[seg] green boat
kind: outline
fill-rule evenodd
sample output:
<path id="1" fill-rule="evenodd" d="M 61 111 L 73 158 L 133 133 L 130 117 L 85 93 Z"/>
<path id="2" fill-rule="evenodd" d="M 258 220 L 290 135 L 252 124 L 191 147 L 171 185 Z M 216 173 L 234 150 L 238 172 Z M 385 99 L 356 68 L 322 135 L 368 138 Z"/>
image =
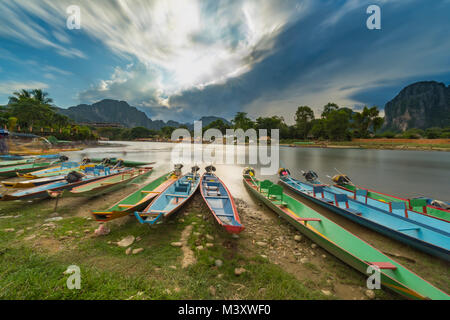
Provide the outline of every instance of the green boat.
<path id="1" fill-rule="evenodd" d="M 432 199 L 422 198 L 406 199 L 383 193 L 357 186 L 352 184 L 345 183 L 343 184 L 335 184 L 335 187 L 350 191 L 356 194 L 356 191 L 361 190 L 367 190 L 367 197 L 374 199 L 382 203 L 399 202 L 404 202 L 409 209 L 414 211 L 438 218 L 443 220 L 450 221 L 450 210 L 439 208 L 432 205 Z"/>
<path id="2" fill-rule="evenodd" d="M 22 159 L 20 160 L 14 160 L 4 161 L 0 161 L 0 167 L 4 167 L 20 165 L 30 163 L 32 163 L 36 161 L 36 159 Z"/>
<path id="3" fill-rule="evenodd" d="M 258 181 L 254 176 L 254 170 L 248 168 L 244 170 L 243 179 L 246 188 L 258 199 L 290 223 L 303 234 L 333 255 L 367 276 L 368 266 L 377 266 L 380 271 L 381 285 L 409 299 L 424 299 L 449 300 L 450 298 L 447 294 L 440 290 L 376 249 L 369 244 L 302 203 L 283 193 L 283 189 L 280 185 L 274 184 L 270 180 Z"/>
<path id="4" fill-rule="evenodd" d="M 117 162 L 121 161 L 123 166 L 128 167 L 135 167 L 149 165 L 155 164 L 155 162 L 142 162 L 125 160 L 117 158 L 106 158 L 102 159 L 98 158 L 90 158 L 91 162 L 98 163 L 102 163 L 114 165 L 118 163 Z"/>
<path id="5" fill-rule="evenodd" d="M 110 208 L 104 211 L 93 211 L 92 214 L 97 221 L 101 222 L 105 222 L 126 216 L 132 214 L 136 211 L 141 211 L 147 207 L 153 199 L 175 181 L 177 178 L 170 172 L 154 180 L 142 188 L 121 200 Z"/>
<path id="6" fill-rule="evenodd" d="M 32 163 L 13 166 L 4 167 L 0 167 L 0 177 L 14 177 L 18 175 L 16 174 L 22 174 L 34 171 L 40 169 L 48 168 L 49 167 L 54 165 L 54 162 L 44 162 L 40 163 Z"/>
<path id="7" fill-rule="evenodd" d="M 76 187 L 72 189 L 68 192 L 63 195 L 66 197 L 93 197 L 97 196 L 120 189 L 126 185 L 133 183 L 139 183 L 145 180 L 152 172 L 152 168 L 142 168 L 140 169 L 127 169 L 118 174 L 111 176 L 98 180 Z"/>

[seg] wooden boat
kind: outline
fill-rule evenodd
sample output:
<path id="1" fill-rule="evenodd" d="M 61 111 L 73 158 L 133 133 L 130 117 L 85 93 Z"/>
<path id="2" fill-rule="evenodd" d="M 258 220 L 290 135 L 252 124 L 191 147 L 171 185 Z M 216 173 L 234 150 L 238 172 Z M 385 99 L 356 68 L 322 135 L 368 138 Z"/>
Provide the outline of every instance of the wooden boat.
<path id="1" fill-rule="evenodd" d="M 359 201 L 349 197 L 345 194 L 335 192 L 332 188 L 326 185 L 315 185 L 299 181 L 293 178 L 289 175 L 280 177 L 280 182 L 301 196 L 366 227 L 409 245 L 418 249 L 446 260 L 450 262 L 450 225 L 448 222 L 430 217 L 407 210 L 405 203 L 395 202 L 388 204 L 389 210 L 384 210 L 371 205 L 370 200 L 363 201 Z"/>
<path id="2" fill-rule="evenodd" d="M 0 170 L 0 177 L 13 177 L 19 174 L 22 174 L 34 171 L 38 169 L 41 169 L 48 168 L 54 165 L 54 162 L 38 162 L 40 163 L 34 162 L 36 163 L 31 163 L 12 166 L 5 167 L 1 167 Z"/>
<path id="3" fill-rule="evenodd" d="M 2 181 L 1 184 L 7 188 L 11 188 L 22 189 L 30 188 L 46 184 L 53 182 L 60 181 L 65 179 L 66 175 L 58 175 L 60 176 L 55 176 L 42 178 L 38 179 L 21 181 Z"/>
<path id="4" fill-rule="evenodd" d="M 380 269 L 381 285 L 409 299 L 426 299 L 449 300 L 449 296 L 397 262 L 382 253 L 364 241 L 320 214 L 311 208 L 283 193 L 283 188 L 279 185 L 274 184 L 270 181 L 259 181 L 255 178 L 253 169 L 245 169 L 243 176 L 245 187 L 258 199 L 295 227 L 303 234 L 336 257 L 367 276 L 368 266 L 374 266 Z"/>
<path id="5" fill-rule="evenodd" d="M 147 168 L 131 169 L 121 171 L 121 173 L 90 182 L 73 188 L 64 195 L 67 197 L 93 197 L 108 193 L 119 189 L 131 183 L 139 183 L 146 179 L 152 172 L 152 167 Z"/>
<path id="6" fill-rule="evenodd" d="M 92 214 L 97 221 L 105 222 L 126 216 L 132 214 L 136 211 L 140 211 L 145 209 L 155 197 L 168 187 L 171 184 L 178 179 L 172 172 L 170 172 L 154 180 L 137 191 L 126 197 L 105 211 L 93 211 Z"/>
<path id="7" fill-rule="evenodd" d="M 366 188 L 365 188 L 348 183 L 341 184 L 335 184 L 335 187 L 351 192 L 355 197 L 358 190 L 367 190 L 367 197 L 370 199 L 377 200 L 383 207 L 382 203 L 397 202 L 401 202 L 406 204 L 409 209 L 418 212 L 441 219 L 448 221 L 450 221 L 450 210 L 449 210 L 435 206 L 431 203 L 435 203 L 435 200 L 425 197 L 421 198 L 407 199 L 379 192 Z M 450 207 L 450 204 L 446 203 L 449 207 Z"/>
<path id="8" fill-rule="evenodd" d="M 113 165 L 118 164 L 116 163 L 121 162 L 123 166 L 128 167 L 134 167 L 150 165 L 155 164 L 155 162 L 142 162 L 125 160 L 117 158 L 106 158 L 102 159 L 98 158 L 90 158 L 91 162 L 97 163 L 101 163 Z"/>
<path id="9" fill-rule="evenodd" d="M 0 155 L 0 160 L 3 161 L 21 160 L 30 159 L 57 159 L 61 157 L 61 155 L 59 154 L 38 155 L 33 156 L 21 155 L 14 155 L 8 154 L 10 155 Z"/>
<path id="10" fill-rule="evenodd" d="M 231 194 L 224 183 L 211 171 L 206 170 L 207 172 L 203 174 L 200 183 L 200 190 L 202 196 L 216 220 L 228 233 L 237 234 L 243 231 L 244 227 L 241 223 L 238 212 Z"/>
<path id="11" fill-rule="evenodd" d="M 169 217 L 182 207 L 194 194 L 197 190 L 200 182 L 200 177 L 197 172 L 199 168 L 197 169 L 183 176 L 173 182 L 152 201 L 143 212 L 136 212 L 134 213 L 139 222 L 153 225 L 158 222 Z"/>
<path id="12" fill-rule="evenodd" d="M 80 179 L 74 182 L 69 182 L 67 179 L 50 183 L 20 191 L 10 194 L 5 194 L 1 196 L 1 201 L 21 200 L 42 199 L 49 198 L 50 196 L 49 192 L 56 192 L 70 190 L 78 186 L 101 179 L 107 176 L 117 175 L 122 173 L 123 169 L 115 170 L 110 170 L 109 168 L 105 168 L 103 172 L 97 175 L 85 175 Z"/>
<path id="13" fill-rule="evenodd" d="M 95 167 L 95 164 L 84 164 L 76 162 L 65 162 L 60 165 L 49 167 L 45 169 L 19 174 L 17 176 L 28 179 L 36 179 L 40 178 L 56 176 L 66 174 L 72 171 L 83 171 L 87 167 Z"/>
<path id="14" fill-rule="evenodd" d="M 36 159 L 22 159 L 18 160 L 14 160 L 0 161 L 0 167 L 16 166 L 19 165 L 30 163 L 32 163 L 36 161 Z"/>

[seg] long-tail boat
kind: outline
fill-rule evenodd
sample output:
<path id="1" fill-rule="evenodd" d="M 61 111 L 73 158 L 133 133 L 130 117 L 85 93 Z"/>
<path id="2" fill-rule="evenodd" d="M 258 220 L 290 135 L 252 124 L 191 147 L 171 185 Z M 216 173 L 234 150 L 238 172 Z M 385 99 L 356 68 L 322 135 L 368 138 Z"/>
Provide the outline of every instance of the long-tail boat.
<path id="1" fill-rule="evenodd" d="M 102 158 L 104 159 L 96 158 L 91 158 L 90 160 L 95 163 L 95 162 L 114 165 L 118 163 L 119 161 L 123 166 L 130 167 L 134 167 L 150 165 L 155 164 L 155 162 L 142 162 L 126 160 L 121 159 L 117 158 Z"/>
<path id="2" fill-rule="evenodd" d="M 106 176 L 116 175 L 121 173 L 124 169 L 112 170 L 106 166 L 103 171 L 92 174 L 82 174 L 76 171 L 69 173 L 64 180 L 58 181 L 27 189 L 23 190 L 10 194 L 3 194 L 0 200 L 5 201 L 17 200 L 21 200 L 42 199 L 49 198 L 51 192 L 57 192 L 69 190 L 78 186 L 97 180 L 104 178 Z"/>
<path id="3" fill-rule="evenodd" d="M 255 197 L 291 224 L 303 234 L 336 257 L 367 276 L 368 268 L 371 266 L 380 271 L 381 285 L 409 299 L 425 299 L 450 300 L 449 296 L 397 262 L 382 253 L 358 237 L 320 214 L 316 211 L 283 193 L 283 187 L 268 180 L 260 181 L 255 178 L 254 169 L 246 168 L 243 175 L 243 180 L 246 187 Z"/>
<path id="4" fill-rule="evenodd" d="M 54 176 L 37 179 L 32 180 L 18 181 L 2 181 L 1 184 L 7 188 L 11 188 L 22 189 L 31 188 L 46 184 L 53 182 L 64 180 L 66 177 L 66 175 L 61 175 L 57 176 Z"/>
<path id="5" fill-rule="evenodd" d="M 143 212 L 136 212 L 134 213 L 139 222 L 152 225 L 160 221 L 169 217 L 180 209 L 194 194 L 197 190 L 200 182 L 200 175 L 196 172 L 200 169 L 196 166 L 193 167 L 191 172 L 181 177 L 173 182 L 152 201 Z"/>
<path id="6" fill-rule="evenodd" d="M 228 233 L 237 234 L 243 231 L 244 227 L 241 223 L 239 216 L 233 197 L 226 186 L 213 172 L 217 170 L 213 166 L 209 166 L 205 168 L 207 172 L 203 174 L 200 183 L 200 190 L 203 198 L 216 220 Z"/>
<path id="7" fill-rule="evenodd" d="M 372 205 L 371 201 L 364 195 L 366 201 L 359 201 L 349 197 L 345 194 L 335 192 L 332 187 L 325 185 L 316 185 L 300 181 L 293 178 L 289 175 L 282 175 L 280 177 L 280 182 L 301 196 L 353 221 L 373 230 L 418 249 L 446 260 L 450 262 L 450 225 L 448 222 L 431 217 L 408 210 L 403 202 L 394 202 L 387 204 L 388 210 L 381 209 Z"/>
<path id="8" fill-rule="evenodd" d="M 73 188 L 64 195 L 67 197 L 93 197 L 108 193 L 119 189 L 129 184 L 134 183 L 139 183 L 146 179 L 152 172 L 152 167 L 147 168 L 131 169 L 122 171 L 118 174 L 110 176 L 97 180 Z"/>
<path id="9" fill-rule="evenodd" d="M 83 171 L 87 167 L 94 167 L 96 164 L 89 164 L 74 162 L 65 162 L 56 166 L 52 166 L 47 168 L 26 173 L 18 174 L 19 177 L 29 179 L 36 179 L 61 175 L 66 174 L 72 171 Z"/>
<path id="10" fill-rule="evenodd" d="M 136 211 L 140 211 L 146 208 L 153 199 L 171 184 L 178 179 L 172 172 L 169 172 L 151 182 L 140 189 L 121 200 L 108 209 L 103 211 L 92 211 L 92 214 L 97 221 L 101 222 L 105 222 L 127 216 L 134 213 Z"/>
<path id="11" fill-rule="evenodd" d="M 445 220 L 450 221 L 450 203 L 431 199 L 426 197 L 407 199 L 392 195 L 383 193 L 366 188 L 354 185 L 350 180 L 342 179 L 339 180 L 339 176 L 336 176 L 332 178 L 335 183 L 335 187 L 351 192 L 355 197 L 358 190 L 366 190 L 368 199 L 372 199 L 377 200 L 381 203 L 404 202 L 410 210 L 411 210 Z"/>
<path id="12" fill-rule="evenodd" d="M 18 160 L 14 160 L 0 161 L 0 167 L 16 166 L 19 165 L 36 162 L 36 159 L 22 159 Z"/>
<path id="13" fill-rule="evenodd" d="M 34 171 L 40 169 L 48 168 L 54 165 L 54 162 L 33 162 L 35 163 L 30 163 L 12 166 L 2 167 L 0 169 L 0 177 L 3 177 L 8 178 L 17 176 L 18 174 L 22 174 Z"/>

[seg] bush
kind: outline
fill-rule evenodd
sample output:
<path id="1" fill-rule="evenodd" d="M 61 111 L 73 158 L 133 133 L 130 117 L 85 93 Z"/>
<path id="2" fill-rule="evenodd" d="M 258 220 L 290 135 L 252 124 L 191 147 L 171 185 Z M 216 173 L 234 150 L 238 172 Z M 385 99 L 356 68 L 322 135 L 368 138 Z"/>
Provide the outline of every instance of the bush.
<path id="1" fill-rule="evenodd" d="M 402 138 L 409 139 L 419 139 L 424 136 L 424 131 L 420 129 L 409 129 L 402 134 Z"/>
<path id="2" fill-rule="evenodd" d="M 438 127 L 434 127 L 426 129 L 425 134 L 425 136 L 429 139 L 436 139 L 441 137 L 442 133 L 442 129 Z"/>
<path id="3" fill-rule="evenodd" d="M 381 136 L 384 138 L 392 139 L 393 138 L 396 136 L 396 133 L 392 131 L 388 131 L 384 132 Z"/>

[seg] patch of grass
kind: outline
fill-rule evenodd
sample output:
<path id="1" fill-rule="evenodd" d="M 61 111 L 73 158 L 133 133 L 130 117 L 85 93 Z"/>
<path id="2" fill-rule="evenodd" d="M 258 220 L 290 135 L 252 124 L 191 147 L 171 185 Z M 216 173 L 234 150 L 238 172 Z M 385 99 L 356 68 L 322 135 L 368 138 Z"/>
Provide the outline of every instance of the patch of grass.
<path id="1" fill-rule="evenodd" d="M 63 212 L 64 220 L 51 222 L 57 227 L 45 229 L 41 224 L 49 224 L 45 220 L 52 217 L 53 205 L 48 200 L 24 206 L 20 203 L 8 203 L 1 206 L 0 215 L 21 215 L 17 218 L 0 219 L 0 299 L 206 299 L 329 299 L 306 282 L 299 281 L 279 267 L 259 257 L 248 257 L 240 255 L 237 250 L 238 242 L 229 235 L 224 233 L 211 221 L 205 221 L 197 216 L 199 212 L 191 211 L 186 217 L 180 214 L 160 225 L 152 227 L 136 223 L 133 219 L 121 225 L 110 224 L 111 233 L 103 237 L 93 237 L 92 232 L 99 224 L 83 217 L 74 216 L 75 209 L 64 207 L 59 208 L 58 212 Z M 193 232 L 199 232 L 201 236 L 191 235 L 187 242 L 195 253 L 197 263 L 185 269 L 181 269 L 182 252 L 180 248 L 172 247 L 171 242 L 179 241 L 181 233 L 189 224 L 193 224 Z M 70 275 L 62 273 L 71 265 L 78 265 L 81 270 L 81 290 L 68 290 L 66 282 Z M 134 242 L 131 248 L 144 248 L 144 251 L 136 255 L 125 255 L 125 248 L 119 247 L 114 243 L 129 235 L 140 237 L 139 241 Z M 54 251 L 43 247 L 43 239 L 56 243 Z M 235 275 L 235 268 L 245 268 L 246 272 L 239 276 Z M 223 260 L 223 265 L 219 269 L 213 262 L 217 259 Z M 35 239 L 28 241 L 22 240 L 31 234 L 37 235 Z M 206 249 L 200 251 L 196 250 L 197 245 L 203 245 Z M 213 248 L 206 248 L 206 242 L 214 243 Z M 215 236 L 213 241 L 206 238 L 206 234 Z M 14 228 L 15 232 L 2 232 L 8 228 Z M 23 234 L 17 235 L 16 230 L 26 230 Z"/>

